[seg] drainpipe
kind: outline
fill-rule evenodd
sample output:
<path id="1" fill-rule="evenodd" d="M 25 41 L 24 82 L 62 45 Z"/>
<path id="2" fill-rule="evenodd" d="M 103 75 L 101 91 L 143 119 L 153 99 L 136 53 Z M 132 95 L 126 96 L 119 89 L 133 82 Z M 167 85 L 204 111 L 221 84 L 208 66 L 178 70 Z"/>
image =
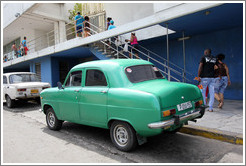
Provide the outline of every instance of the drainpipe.
<path id="1" fill-rule="evenodd" d="M 166 36 L 167 42 L 167 58 L 168 72 L 168 79 L 170 82 L 170 73 L 169 60 L 169 46 L 168 33 L 168 23 L 166 23 L 166 28 L 167 32 Z"/>
<path id="2" fill-rule="evenodd" d="M 184 36 L 185 38 L 184 32 L 183 30 L 183 60 L 184 64 L 183 75 L 183 82 L 185 82 L 186 74 L 186 61 L 185 58 L 186 60 L 185 53 L 185 43 Z"/>

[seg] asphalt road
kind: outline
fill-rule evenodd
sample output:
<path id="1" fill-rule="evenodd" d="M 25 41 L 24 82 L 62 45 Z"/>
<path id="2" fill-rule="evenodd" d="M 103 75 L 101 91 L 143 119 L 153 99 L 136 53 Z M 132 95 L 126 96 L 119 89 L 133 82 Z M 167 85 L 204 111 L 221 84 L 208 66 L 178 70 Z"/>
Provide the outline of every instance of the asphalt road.
<path id="1" fill-rule="evenodd" d="M 202 137 L 194 136 L 179 133 L 173 134 L 164 134 L 157 136 L 148 138 L 148 142 L 145 144 L 137 147 L 135 151 L 127 153 L 117 150 L 112 144 L 110 139 L 109 130 L 91 127 L 65 122 L 62 129 L 59 131 L 52 131 L 48 129 L 45 120 L 45 115 L 37 111 L 41 106 L 33 102 L 34 103 L 18 103 L 18 108 L 8 109 L 4 103 L 2 115 L 3 115 L 3 163 L 221 163 L 243 163 L 243 145 L 236 145 Z"/>

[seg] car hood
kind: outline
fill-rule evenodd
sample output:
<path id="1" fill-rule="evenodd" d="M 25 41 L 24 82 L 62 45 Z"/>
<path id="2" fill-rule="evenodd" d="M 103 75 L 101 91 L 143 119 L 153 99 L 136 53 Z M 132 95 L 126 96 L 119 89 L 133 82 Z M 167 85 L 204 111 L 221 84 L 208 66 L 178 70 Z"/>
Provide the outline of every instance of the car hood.
<path id="1" fill-rule="evenodd" d="M 142 91 L 147 92 L 153 94 L 159 98 L 161 106 L 161 108 L 171 107 L 184 102 L 196 100 L 201 98 L 202 96 L 200 90 L 197 86 L 191 84 L 175 82 L 171 82 L 163 79 L 160 79 L 156 80 L 152 80 L 134 84 L 130 89 L 133 89 Z"/>
<path id="2" fill-rule="evenodd" d="M 46 82 L 21 82 L 23 83 L 19 83 L 9 84 L 18 88 L 33 88 L 44 87 L 48 87 L 49 86 L 50 88 L 50 84 Z"/>

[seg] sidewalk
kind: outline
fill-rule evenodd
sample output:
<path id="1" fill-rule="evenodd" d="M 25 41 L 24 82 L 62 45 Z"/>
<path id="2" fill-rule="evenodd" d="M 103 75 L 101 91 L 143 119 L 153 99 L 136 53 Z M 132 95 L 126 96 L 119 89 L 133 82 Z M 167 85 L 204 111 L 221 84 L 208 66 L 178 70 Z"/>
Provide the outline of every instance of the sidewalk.
<path id="1" fill-rule="evenodd" d="M 243 124 L 243 102 L 241 99 L 240 101 L 236 100 L 225 100 L 224 104 L 223 109 L 221 109 L 217 108 L 218 103 L 219 102 L 215 101 L 214 106 L 214 112 L 210 112 L 206 110 L 204 115 L 202 119 L 198 119 L 196 123 L 192 122 L 189 122 L 189 124 L 184 126 L 179 132 L 195 135 L 203 136 L 208 138 L 217 139 L 222 141 L 229 142 L 237 144 L 243 144 L 243 133 L 244 129 Z"/>

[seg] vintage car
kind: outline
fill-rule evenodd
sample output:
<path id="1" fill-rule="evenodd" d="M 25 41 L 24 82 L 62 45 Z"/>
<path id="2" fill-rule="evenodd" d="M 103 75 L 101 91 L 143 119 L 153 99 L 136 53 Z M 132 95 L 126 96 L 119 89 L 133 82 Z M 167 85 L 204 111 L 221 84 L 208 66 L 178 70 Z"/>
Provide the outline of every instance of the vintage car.
<path id="1" fill-rule="evenodd" d="M 33 99 L 37 101 L 38 102 L 40 102 L 40 93 L 43 89 L 50 88 L 50 84 L 48 83 L 38 81 L 38 80 L 35 73 L 27 72 L 17 72 L 13 73 L 4 73 L 3 76 L 3 99 L 6 100 L 7 106 L 8 107 L 10 108 L 14 106 L 16 100 L 28 100 Z"/>
<path id="2" fill-rule="evenodd" d="M 58 83 L 58 87 L 46 89 L 41 92 L 41 102 L 42 110 L 46 116 L 46 120 L 48 127 L 52 130 L 59 130 L 62 126 L 63 121 L 67 121 L 80 124 L 109 129 L 112 142 L 119 150 L 126 151 L 132 150 L 139 144 L 145 143 L 147 137 L 160 134 L 164 131 L 176 131 L 189 121 L 196 121 L 195 119 L 202 117 L 205 109 L 201 92 L 197 86 L 185 83 L 171 82 L 164 78 L 157 68 L 152 63 L 143 60 L 125 59 L 120 59 L 116 60 L 102 60 L 83 63 L 72 68 L 65 79 L 64 84 Z"/>

